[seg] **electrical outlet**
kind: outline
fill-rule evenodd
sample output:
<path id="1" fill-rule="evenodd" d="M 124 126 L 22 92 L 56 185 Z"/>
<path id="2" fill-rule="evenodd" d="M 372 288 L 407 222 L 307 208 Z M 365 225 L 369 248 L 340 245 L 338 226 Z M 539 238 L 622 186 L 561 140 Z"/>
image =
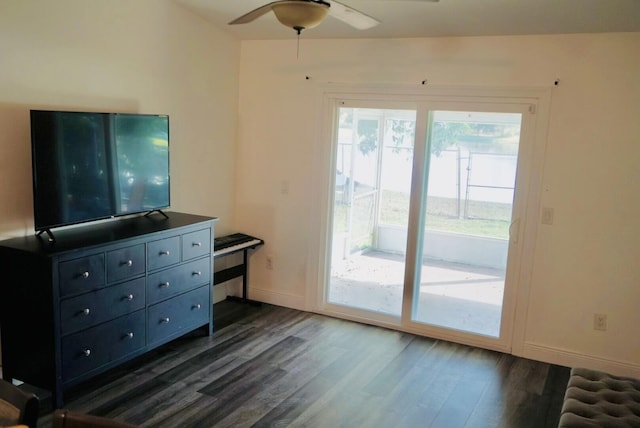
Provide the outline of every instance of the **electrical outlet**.
<path id="1" fill-rule="evenodd" d="M 594 329 L 597 330 L 602 331 L 606 331 L 607 329 L 607 315 L 605 314 L 594 314 Z"/>
<path id="2" fill-rule="evenodd" d="M 266 257 L 265 266 L 267 270 L 273 270 L 274 266 L 274 259 L 273 255 L 267 255 Z"/>

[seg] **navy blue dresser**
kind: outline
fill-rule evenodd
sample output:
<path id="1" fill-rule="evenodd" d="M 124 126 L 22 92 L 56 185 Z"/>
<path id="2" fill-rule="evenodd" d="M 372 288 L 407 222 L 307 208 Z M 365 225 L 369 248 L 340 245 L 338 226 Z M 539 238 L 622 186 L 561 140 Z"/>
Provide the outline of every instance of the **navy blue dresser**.
<path id="1" fill-rule="evenodd" d="M 64 406 L 64 392 L 71 387 L 198 328 L 210 336 L 213 331 L 213 247 L 215 218 L 174 212 L 159 214 L 133 217 L 57 230 L 54 243 L 37 236 L 10 239 L 0 242 L 3 280 L 0 284 L 0 323 L 3 377 L 9 380 L 17 380 L 51 391 L 54 407 Z"/>

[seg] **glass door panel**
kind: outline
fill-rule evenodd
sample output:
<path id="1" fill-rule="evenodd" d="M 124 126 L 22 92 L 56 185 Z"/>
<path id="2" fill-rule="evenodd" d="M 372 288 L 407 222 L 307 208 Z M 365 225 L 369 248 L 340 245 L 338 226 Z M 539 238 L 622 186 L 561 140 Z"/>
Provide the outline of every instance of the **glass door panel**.
<path id="1" fill-rule="evenodd" d="M 522 117 L 520 113 L 499 113 L 464 111 L 433 111 L 431 115 L 428 140 L 427 192 L 421 212 L 421 238 L 418 243 L 418 263 L 412 303 L 411 319 L 417 322 L 497 338 L 500 333 L 509 241 L 509 227 L 511 223 Z"/>
<path id="2" fill-rule="evenodd" d="M 416 111 L 340 107 L 338 112 L 339 122 L 337 136 L 333 217 L 332 254 L 327 301 L 329 303 L 396 317 L 401 315 L 405 264 L 405 255 L 411 182 L 415 123 Z"/>

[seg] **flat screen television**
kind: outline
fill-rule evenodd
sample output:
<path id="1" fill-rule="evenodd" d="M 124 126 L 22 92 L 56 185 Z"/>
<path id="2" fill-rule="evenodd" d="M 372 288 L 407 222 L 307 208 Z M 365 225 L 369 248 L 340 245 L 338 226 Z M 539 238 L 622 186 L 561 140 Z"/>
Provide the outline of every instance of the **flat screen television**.
<path id="1" fill-rule="evenodd" d="M 34 226 L 38 236 L 44 231 L 53 239 L 50 229 L 137 213 L 159 211 L 170 206 L 169 133 L 169 115 L 30 110 L 33 186 Z"/>

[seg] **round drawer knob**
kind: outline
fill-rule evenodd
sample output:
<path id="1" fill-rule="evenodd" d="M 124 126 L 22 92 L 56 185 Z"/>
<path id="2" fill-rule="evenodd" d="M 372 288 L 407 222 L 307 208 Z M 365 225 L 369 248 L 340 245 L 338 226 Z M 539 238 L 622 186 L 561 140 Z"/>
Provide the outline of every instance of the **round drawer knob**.
<path id="1" fill-rule="evenodd" d="M 195 271 L 191 274 L 194 276 L 200 276 L 202 274 L 201 271 Z"/>
<path id="2" fill-rule="evenodd" d="M 133 263 L 133 261 L 131 260 L 127 260 L 128 261 L 124 262 L 124 265 L 128 266 L 126 267 L 131 267 Z"/>
<path id="3" fill-rule="evenodd" d="M 125 299 L 130 301 L 133 300 L 134 297 L 133 294 L 130 294 L 125 297 Z"/>
<path id="4" fill-rule="evenodd" d="M 168 288 L 170 286 L 170 282 L 168 281 L 160 283 L 160 287 L 163 288 Z"/>
<path id="5" fill-rule="evenodd" d="M 132 332 L 130 332 L 126 334 L 126 337 L 130 339 L 134 337 L 134 333 Z"/>
<path id="6" fill-rule="evenodd" d="M 195 304 L 193 307 L 193 309 L 197 310 L 201 309 L 201 305 L 199 304 Z"/>
<path id="7" fill-rule="evenodd" d="M 90 313 L 90 309 L 89 308 L 85 308 L 84 310 L 83 308 L 82 314 L 87 315 L 91 314 Z"/>
<path id="8" fill-rule="evenodd" d="M 90 272 L 86 271 L 81 274 L 82 278 L 86 278 L 85 279 L 89 277 L 89 273 Z"/>
<path id="9" fill-rule="evenodd" d="M 90 356 L 91 352 L 91 350 L 90 349 L 86 349 L 83 351 L 83 355 L 86 357 Z"/>
<path id="10" fill-rule="evenodd" d="M 170 251 L 168 250 L 164 250 L 166 251 L 160 251 L 159 255 L 163 256 L 162 255 L 168 256 L 170 255 Z"/>
<path id="11" fill-rule="evenodd" d="M 194 242 L 193 241 L 192 246 L 196 247 L 200 247 L 202 246 L 201 242 Z"/>
<path id="12" fill-rule="evenodd" d="M 169 323 L 170 322 L 170 318 L 168 317 L 161 319 L 161 322 L 165 323 Z"/>

